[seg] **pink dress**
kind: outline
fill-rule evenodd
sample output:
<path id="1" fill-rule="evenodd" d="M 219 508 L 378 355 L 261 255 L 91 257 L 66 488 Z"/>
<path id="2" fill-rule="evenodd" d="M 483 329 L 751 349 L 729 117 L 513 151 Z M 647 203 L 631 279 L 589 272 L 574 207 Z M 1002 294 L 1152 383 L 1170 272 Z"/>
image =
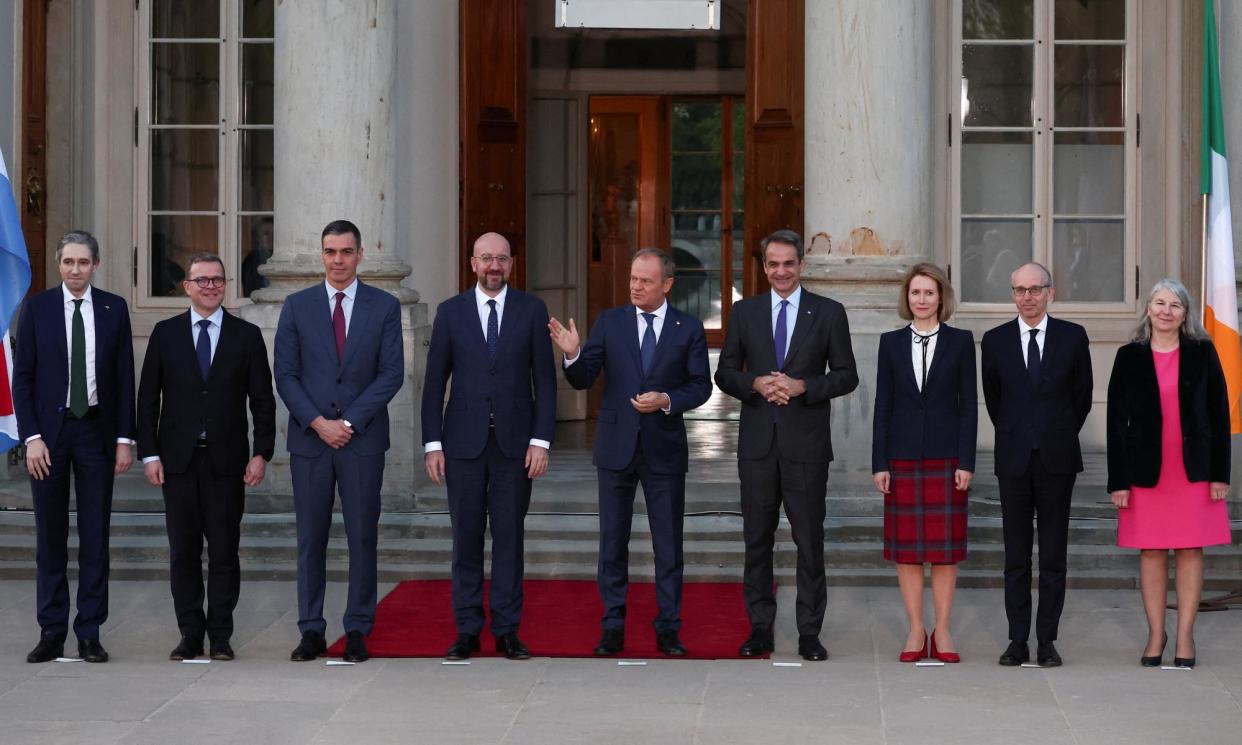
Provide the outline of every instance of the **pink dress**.
<path id="1" fill-rule="evenodd" d="M 1160 352 L 1152 350 L 1160 395 L 1162 422 L 1162 444 L 1161 467 L 1158 483 L 1152 488 L 1132 487 L 1128 508 L 1118 510 L 1118 546 L 1141 549 L 1166 549 L 1191 548 L 1230 543 L 1231 538 L 1226 501 L 1211 502 L 1209 482 L 1188 482 L 1183 461 L 1178 392 L 1179 350 Z"/>

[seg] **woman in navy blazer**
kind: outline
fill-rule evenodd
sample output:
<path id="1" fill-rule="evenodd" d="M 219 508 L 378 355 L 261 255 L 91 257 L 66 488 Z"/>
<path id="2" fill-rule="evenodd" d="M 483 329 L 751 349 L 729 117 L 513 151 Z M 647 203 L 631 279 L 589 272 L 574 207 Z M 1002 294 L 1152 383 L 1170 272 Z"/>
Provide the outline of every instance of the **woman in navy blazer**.
<path id="1" fill-rule="evenodd" d="M 884 557 L 897 563 L 899 583 L 909 619 L 909 636 L 898 659 L 909 663 L 931 655 L 945 662 L 959 662 L 950 631 L 950 619 L 958 564 L 966 555 L 967 493 L 975 466 L 975 445 L 978 413 L 974 340 L 970 331 L 945 325 L 955 306 L 953 290 L 942 268 L 924 262 L 911 267 L 902 281 L 897 313 L 912 324 L 880 336 L 873 427 L 873 480 L 884 497 Z M 931 563 L 935 632 L 927 636 L 923 619 L 924 563 Z"/>

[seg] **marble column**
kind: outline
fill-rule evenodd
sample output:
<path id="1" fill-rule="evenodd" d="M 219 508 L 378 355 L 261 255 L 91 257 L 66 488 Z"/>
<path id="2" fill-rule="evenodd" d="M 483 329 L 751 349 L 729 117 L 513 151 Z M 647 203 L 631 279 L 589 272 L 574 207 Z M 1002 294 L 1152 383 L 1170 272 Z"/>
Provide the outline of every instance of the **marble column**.
<path id="1" fill-rule="evenodd" d="M 359 270 L 362 279 L 391 293 L 402 301 L 406 383 L 390 406 L 392 445 L 387 457 L 383 490 L 386 508 L 401 507 L 401 498 L 412 499 L 413 481 L 421 470 L 417 408 L 428 314 L 416 291 L 400 284 L 412 271 L 397 254 L 395 200 L 396 168 L 394 86 L 397 51 L 397 1 L 296 0 L 276 3 L 275 25 L 275 246 L 272 258 L 260 269 L 271 284 L 253 295 L 256 304 L 244 307 L 241 315 L 264 328 L 270 351 L 283 300 L 291 293 L 323 281 L 320 235 L 324 225 L 337 218 L 353 221 L 362 232 L 363 260 Z M 276 495 L 291 492 L 283 439 L 278 437 L 277 452 L 266 486 Z M 288 413 L 282 403 L 278 412 L 279 432 L 283 432 Z"/>

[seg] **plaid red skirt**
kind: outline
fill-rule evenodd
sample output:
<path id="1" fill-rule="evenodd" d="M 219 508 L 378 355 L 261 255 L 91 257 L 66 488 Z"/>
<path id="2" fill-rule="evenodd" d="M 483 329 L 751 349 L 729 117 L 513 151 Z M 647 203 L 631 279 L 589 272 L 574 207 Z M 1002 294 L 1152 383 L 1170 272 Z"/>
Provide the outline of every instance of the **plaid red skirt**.
<path id="1" fill-rule="evenodd" d="M 967 492 L 954 489 L 953 480 L 957 459 L 890 460 L 890 493 L 885 496 L 884 531 L 884 558 L 899 563 L 955 564 L 966 558 L 968 500 Z"/>

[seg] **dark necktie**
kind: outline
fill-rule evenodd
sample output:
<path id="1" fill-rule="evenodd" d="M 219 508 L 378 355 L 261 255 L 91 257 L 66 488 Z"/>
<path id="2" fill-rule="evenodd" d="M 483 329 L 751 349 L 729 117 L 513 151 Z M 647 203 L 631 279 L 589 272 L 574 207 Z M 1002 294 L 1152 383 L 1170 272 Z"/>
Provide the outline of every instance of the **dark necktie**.
<path id="1" fill-rule="evenodd" d="M 647 324 L 642 340 L 640 348 L 640 356 L 644 377 L 650 373 L 654 360 L 657 342 L 654 327 L 655 313 L 642 313 L 643 318 L 646 320 Z"/>
<path id="2" fill-rule="evenodd" d="M 196 322 L 200 329 L 196 343 L 196 353 L 203 381 L 206 382 L 208 378 L 211 362 L 211 353 L 210 338 L 208 330 L 211 322 L 205 318 Z"/>
<path id="3" fill-rule="evenodd" d="M 346 341 L 346 329 L 345 318 L 343 308 L 343 301 L 346 296 L 344 292 L 337 292 L 335 296 L 335 305 L 332 316 L 332 323 L 335 339 L 336 348 L 339 362 L 343 361 L 343 357 Z"/>
<path id="4" fill-rule="evenodd" d="M 1037 389 L 1039 385 L 1041 361 L 1037 339 L 1038 329 L 1031 330 L 1027 350 L 1027 366 L 1032 384 Z"/>
<path id="5" fill-rule="evenodd" d="M 774 331 L 776 369 L 779 370 L 783 368 L 787 349 L 787 330 L 786 309 L 789 304 L 788 300 L 781 300 Z"/>
<path id="6" fill-rule="evenodd" d="M 72 318 L 71 341 L 71 365 L 70 410 L 74 417 L 81 418 L 87 414 L 89 407 L 86 370 L 86 343 L 84 319 L 81 310 L 83 299 L 73 299 L 74 309 Z"/>
<path id="7" fill-rule="evenodd" d="M 486 344 L 490 359 L 494 361 L 498 344 L 498 322 L 497 301 L 494 299 L 490 299 L 486 302 L 490 307 L 487 324 L 486 340 Z"/>

